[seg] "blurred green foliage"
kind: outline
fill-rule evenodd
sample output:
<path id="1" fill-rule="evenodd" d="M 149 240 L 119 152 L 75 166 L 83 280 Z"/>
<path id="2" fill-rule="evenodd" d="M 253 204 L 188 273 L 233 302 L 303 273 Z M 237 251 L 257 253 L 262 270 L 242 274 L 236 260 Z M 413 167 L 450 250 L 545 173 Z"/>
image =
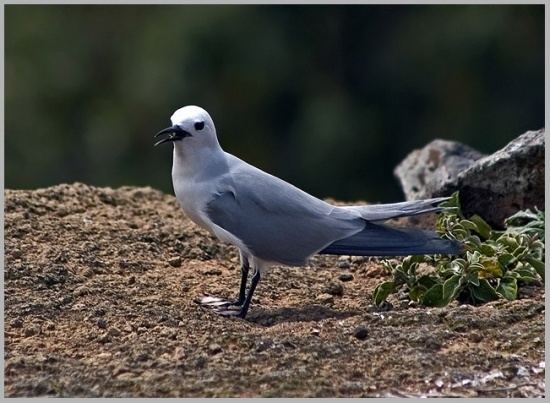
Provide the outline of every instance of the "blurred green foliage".
<path id="1" fill-rule="evenodd" d="M 149 185 L 171 192 L 171 147 L 152 148 L 152 134 L 168 125 L 171 112 L 186 104 L 197 104 L 208 110 L 215 120 L 222 147 L 246 160 L 318 196 L 383 201 L 403 199 L 392 170 L 407 153 L 437 137 L 462 141 L 484 152 L 493 152 L 524 131 L 544 126 L 544 5 L 377 6 L 173 5 L 128 6 L 84 5 L 6 5 L 5 10 L 5 183 L 7 188 L 30 188 L 80 180 L 93 185 Z"/>

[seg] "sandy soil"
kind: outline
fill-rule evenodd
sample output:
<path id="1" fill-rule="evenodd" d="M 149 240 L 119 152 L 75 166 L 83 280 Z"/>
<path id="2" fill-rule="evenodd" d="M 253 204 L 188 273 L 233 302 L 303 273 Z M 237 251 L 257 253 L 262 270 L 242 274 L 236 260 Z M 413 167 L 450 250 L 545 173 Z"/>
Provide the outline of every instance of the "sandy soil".
<path id="1" fill-rule="evenodd" d="M 90 397 L 217 396 L 329 397 L 334 396 L 469 396 L 492 397 L 544 396 L 544 289 L 535 287 L 522 289 L 519 301 L 499 301 L 478 307 L 465 305 L 434 309 L 411 306 L 393 296 L 388 310 L 375 310 L 371 305 L 372 289 L 387 277 L 377 259 L 316 256 L 306 268 L 274 268 L 259 285 L 247 320 L 222 318 L 197 305 L 194 300 L 207 294 L 229 297 L 236 295 L 240 275 L 237 250 L 219 243 L 184 217 L 173 197 L 149 188 L 122 188 L 115 190 L 76 184 L 29 191 L 6 190 L 5 221 L 5 396 L 86 396 Z"/>

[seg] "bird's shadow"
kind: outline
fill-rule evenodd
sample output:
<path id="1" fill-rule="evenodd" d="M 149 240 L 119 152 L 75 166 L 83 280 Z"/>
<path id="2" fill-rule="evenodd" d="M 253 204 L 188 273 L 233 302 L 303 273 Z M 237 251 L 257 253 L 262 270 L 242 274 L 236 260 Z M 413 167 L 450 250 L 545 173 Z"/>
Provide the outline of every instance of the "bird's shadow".
<path id="1" fill-rule="evenodd" d="M 246 318 L 247 321 L 268 327 L 281 323 L 288 322 L 304 322 L 319 321 L 330 318 L 335 319 L 343 319 L 360 314 L 360 311 L 339 311 L 319 305 L 309 305 L 298 307 L 286 307 L 268 310 L 260 309 L 256 309 L 248 314 Z"/>

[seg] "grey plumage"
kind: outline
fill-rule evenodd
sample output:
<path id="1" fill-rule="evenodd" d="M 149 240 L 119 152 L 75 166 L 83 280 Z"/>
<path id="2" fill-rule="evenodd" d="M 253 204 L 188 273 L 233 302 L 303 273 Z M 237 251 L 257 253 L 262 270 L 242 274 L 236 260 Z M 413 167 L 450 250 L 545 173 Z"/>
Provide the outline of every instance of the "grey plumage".
<path id="1" fill-rule="evenodd" d="M 366 220 L 374 222 L 379 221 L 384 221 L 390 219 L 402 217 L 411 216 L 432 212 L 436 212 L 441 210 L 438 204 L 448 199 L 447 197 L 441 197 L 437 198 L 434 198 L 422 200 L 417 200 L 395 203 L 360 206 L 346 206 L 346 208 L 358 212 Z"/>
<path id="2" fill-rule="evenodd" d="M 295 266 L 304 265 L 308 257 L 317 252 L 336 240 L 348 237 L 362 230 L 365 222 L 358 214 L 344 208 L 336 207 L 316 198 L 289 184 L 246 163 L 230 154 L 226 154 L 231 168 L 229 174 L 224 177 L 219 191 L 208 204 L 205 211 L 212 222 L 234 235 L 246 245 L 254 256 L 266 261 Z"/>
<path id="3" fill-rule="evenodd" d="M 437 234 L 431 231 L 409 228 L 394 228 L 387 225 L 367 222 L 364 229 L 358 233 L 344 239 L 339 240 L 331 244 L 318 253 L 325 254 L 367 256 L 398 256 L 428 254 L 455 254 L 461 251 L 461 245 L 457 242 L 440 238 Z"/>
<path id="4" fill-rule="evenodd" d="M 435 211 L 439 209 L 436 205 L 447 198 L 367 206 L 334 206 L 314 197 L 291 185 L 248 164 L 234 156 L 226 154 L 230 168 L 229 175 L 225 176 L 220 190 L 207 205 L 206 212 L 211 221 L 235 236 L 245 244 L 253 255 L 265 261 L 294 266 L 304 265 L 309 257 L 314 253 L 394 256 L 415 254 L 456 253 L 460 247 L 453 242 L 439 238 L 434 232 L 415 229 L 397 229 L 371 222 Z"/>

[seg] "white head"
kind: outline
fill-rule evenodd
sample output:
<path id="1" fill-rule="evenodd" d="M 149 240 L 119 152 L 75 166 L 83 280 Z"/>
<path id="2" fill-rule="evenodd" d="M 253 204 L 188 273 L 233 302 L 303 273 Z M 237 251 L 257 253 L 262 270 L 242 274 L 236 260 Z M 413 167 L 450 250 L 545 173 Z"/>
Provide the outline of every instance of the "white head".
<path id="1" fill-rule="evenodd" d="M 202 148 L 220 148 L 217 138 L 216 131 L 213 121 L 208 113 L 203 109 L 197 106 L 189 105 L 176 110 L 171 117 L 172 126 L 162 130 L 155 135 L 155 137 L 165 134 L 169 135 L 154 143 L 157 145 L 167 142 L 173 142 L 175 148 L 179 148 L 183 151 L 192 152 Z"/>

